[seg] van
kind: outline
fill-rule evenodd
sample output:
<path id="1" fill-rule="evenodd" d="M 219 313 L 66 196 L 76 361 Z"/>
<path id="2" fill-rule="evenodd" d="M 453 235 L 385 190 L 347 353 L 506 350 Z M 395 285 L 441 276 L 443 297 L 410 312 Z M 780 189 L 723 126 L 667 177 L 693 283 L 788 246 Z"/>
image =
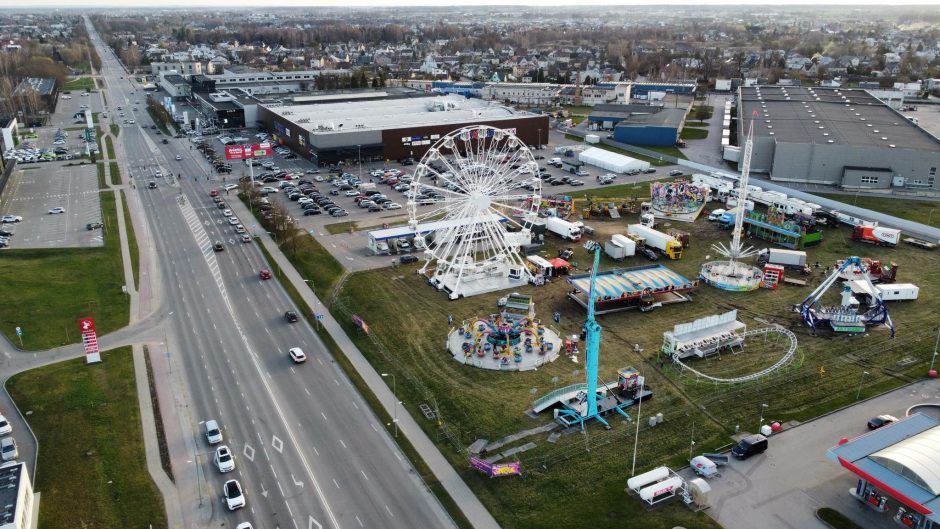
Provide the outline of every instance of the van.
<path id="1" fill-rule="evenodd" d="M 717 221 L 720 217 L 726 213 L 726 210 L 722 209 L 717 209 L 713 211 L 708 215 L 707 219 L 710 221 Z"/>
<path id="2" fill-rule="evenodd" d="M 739 441 L 731 450 L 733 456 L 743 460 L 749 458 L 750 456 L 762 453 L 768 448 L 768 439 L 764 436 L 760 434 L 754 434 Z"/>

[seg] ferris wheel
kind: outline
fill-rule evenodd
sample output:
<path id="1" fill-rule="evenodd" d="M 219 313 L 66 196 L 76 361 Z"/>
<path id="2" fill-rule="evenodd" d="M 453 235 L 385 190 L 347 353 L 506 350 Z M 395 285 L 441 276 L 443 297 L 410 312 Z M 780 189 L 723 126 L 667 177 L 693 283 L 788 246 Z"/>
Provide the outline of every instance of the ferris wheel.
<path id="1" fill-rule="evenodd" d="M 530 231 L 525 225 L 527 220 L 536 219 L 541 200 L 541 181 L 538 177 L 538 165 L 526 144 L 510 132 L 488 126 L 478 125 L 460 129 L 443 136 L 430 148 L 417 165 L 408 193 L 409 223 L 414 232 L 429 231 L 421 227 L 433 225 L 434 240 L 426 252 L 426 262 L 418 272 L 424 274 L 433 263 L 434 270 L 429 282 L 439 289 L 448 291 L 452 299 L 463 296 L 510 287 L 517 282 L 527 282 L 530 276 L 519 247 L 530 242 Z"/>

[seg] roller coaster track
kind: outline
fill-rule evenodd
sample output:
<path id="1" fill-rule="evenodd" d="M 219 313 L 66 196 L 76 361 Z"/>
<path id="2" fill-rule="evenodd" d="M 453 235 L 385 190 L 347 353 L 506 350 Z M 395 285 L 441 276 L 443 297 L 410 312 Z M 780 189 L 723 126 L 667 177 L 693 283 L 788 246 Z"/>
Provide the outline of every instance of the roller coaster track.
<path id="1" fill-rule="evenodd" d="M 778 326 L 768 327 L 746 331 L 744 334 L 745 342 L 748 337 L 764 334 L 773 333 L 777 333 L 783 335 L 789 339 L 790 344 L 786 353 L 774 364 L 760 371 L 739 377 L 726 378 L 716 377 L 703 373 L 684 363 L 679 359 L 677 354 L 672 355 L 672 362 L 684 372 L 688 372 L 700 378 L 719 384 L 735 384 L 755 381 L 774 372 L 783 367 L 791 363 L 797 349 L 797 338 L 795 334 L 789 330 L 779 325 Z"/>

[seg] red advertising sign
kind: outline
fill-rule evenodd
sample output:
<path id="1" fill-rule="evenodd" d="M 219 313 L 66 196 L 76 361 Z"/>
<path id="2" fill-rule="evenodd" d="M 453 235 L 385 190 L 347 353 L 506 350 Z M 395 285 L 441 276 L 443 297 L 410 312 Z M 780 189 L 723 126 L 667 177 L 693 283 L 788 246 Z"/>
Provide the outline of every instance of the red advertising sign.
<path id="1" fill-rule="evenodd" d="M 82 318 L 78 320 L 79 325 L 81 333 L 90 332 L 95 332 L 94 320 L 90 317 Z"/>
<path id="2" fill-rule="evenodd" d="M 260 144 L 242 145 L 227 145 L 225 149 L 226 160 L 238 160 L 261 157 L 268 157 L 273 155 L 273 149 L 269 142 Z"/>

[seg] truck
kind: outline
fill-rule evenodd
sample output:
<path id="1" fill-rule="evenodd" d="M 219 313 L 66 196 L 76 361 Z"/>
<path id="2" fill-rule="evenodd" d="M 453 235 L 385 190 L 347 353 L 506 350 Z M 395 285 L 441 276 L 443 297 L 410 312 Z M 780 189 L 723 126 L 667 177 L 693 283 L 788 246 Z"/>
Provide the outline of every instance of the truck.
<path id="1" fill-rule="evenodd" d="M 550 217 L 546 219 L 546 229 L 551 232 L 556 234 L 566 240 L 572 241 L 576 241 L 580 240 L 582 232 L 582 224 L 579 222 L 571 222 L 558 217 Z"/>
<path id="2" fill-rule="evenodd" d="M 634 256 L 636 252 L 636 245 L 635 241 L 621 234 L 614 234 L 610 240 L 605 242 L 605 253 L 613 259 L 617 260 L 621 260 L 625 258 Z"/>
<path id="3" fill-rule="evenodd" d="M 630 224 L 627 228 L 628 235 L 636 235 L 644 238 L 646 246 L 654 249 L 665 255 L 671 259 L 680 259 L 682 254 L 682 243 L 671 236 L 640 224 Z"/>
<path id="4" fill-rule="evenodd" d="M 587 134 L 584 139 L 586 143 L 592 144 L 596 144 L 600 143 L 600 139 L 599 135 L 595 134 Z"/>
<path id="5" fill-rule="evenodd" d="M 855 225 L 851 236 L 852 240 L 883 246 L 896 246 L 900 239 L 901 231 L 897 229 L 876 226 L 872 227 L 860 225 Z"/>
<path id="6" fill-rule="evenodd" d="M 803 270 L 806 266 L 807 256 L 805 251 L 791 250 L 771 248 L 766 248 L 758 251 L 757 261 L 758 265 L 771 264 L 780 265 L 789 268 Z"/>

